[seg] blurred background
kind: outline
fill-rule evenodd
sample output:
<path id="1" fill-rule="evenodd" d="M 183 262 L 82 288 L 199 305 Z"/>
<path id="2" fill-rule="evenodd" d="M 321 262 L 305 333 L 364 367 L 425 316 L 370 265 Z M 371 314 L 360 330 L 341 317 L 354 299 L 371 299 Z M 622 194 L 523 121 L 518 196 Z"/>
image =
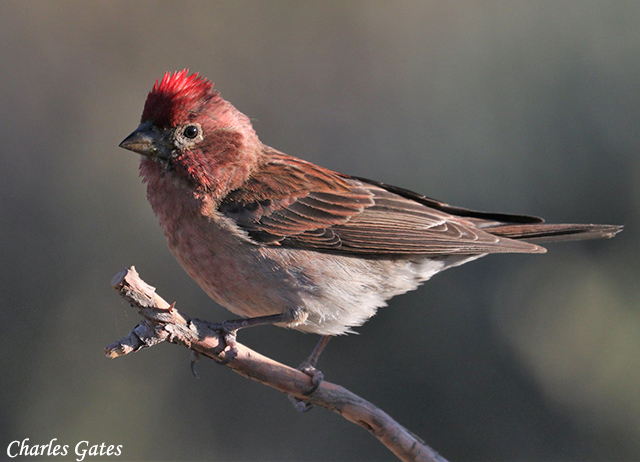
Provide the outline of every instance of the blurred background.
<path id="1" fill-rule="evenodd" d="M 140 318 L 110 287 L 111 276 L 133 264 L 144 279 L 187 314 L 215 321 L 231 318 L 192 282 L 170 255 L 138 175 L 138 157 L 117 144 L 137 126 L 147 92 L 162 73 L 188 67 L 215 82 L 222 95 L 250 117 L 264 143 L 335 170 L 402 186 L 451 203 L 476 209 L 544 216 L 550 222 L 624 223 L 627 230 L 612 240 L 550 245 L 546 256 L 492 256 L 440 275 L 412 293 L 394 299 L 354 335 L 333 340 L 319 363 L 327 378 L 372 401 L 451 460 L 632 460 L 640 452 L 640 329 L 638 249 L 640 212 L 640 3 L 633 1 L 267 1 L 104 1 L 17 1 L 0 2 L 0 169 L 3 321 L 1 325 L 0 458 L 11 441 L 29 438 L 31 444 L 46 444 L 53 438 L 73 448 L 78 441 L 123 445 L 121 460 L 392 460 L 394 456 L 366 431 L 321 408 L 297 414 L 284 395 L 204 360 L 198 365 L 200 380 L 190 375 L 188 350 L 168 344 L 112 361 L 104 358 L 103 346 L 127 334 Z M 240 342 L 295 367 L 312 349 L 318 337 L 265 326 L 241 332 Z"/>

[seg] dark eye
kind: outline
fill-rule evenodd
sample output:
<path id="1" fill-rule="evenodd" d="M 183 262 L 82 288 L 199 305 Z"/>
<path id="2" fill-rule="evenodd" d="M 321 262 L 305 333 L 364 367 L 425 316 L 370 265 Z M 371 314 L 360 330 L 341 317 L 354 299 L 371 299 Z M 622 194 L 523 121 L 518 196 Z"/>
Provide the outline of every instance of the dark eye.
<path id="1" fill-rule="evenodd" d="M 192 139 L 196 137 L 198 134 L 198 129 L 195 125 L 190 125 L 184 128 L 183 135 L 187 138 Z"/>

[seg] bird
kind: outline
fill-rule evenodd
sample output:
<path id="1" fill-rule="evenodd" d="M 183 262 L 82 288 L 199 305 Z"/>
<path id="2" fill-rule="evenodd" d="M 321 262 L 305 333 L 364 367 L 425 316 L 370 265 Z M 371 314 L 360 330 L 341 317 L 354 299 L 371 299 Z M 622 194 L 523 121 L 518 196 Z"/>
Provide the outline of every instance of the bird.
<path id="1" fill-rule="evenodd" d="M 224 99 L 211 81 L 184 68 L 157 79 L 146 99 L 139 126 L 119 146 L 141 155 L 140 174 L 147 187 L 147 197 L 165 234 L 170 251 L 184 269 L 213 300 L 241 318 L 220 323 L 231 361 L 237 330 L 256 325 L 272 324 L 322 336 L 315 349 L 299 368 L 312 377 L 315 389 L 323 376 L 316 366 L 320 353 L 332 337 L 353 332 L 354 328 L 362 325 L 393 297 L 411 291 L 438 273 L 493 253 L 543 253 L 547 250 L 539 244 L 557 241 L 613 237 L 622 226 L 593 224 L 547 224 L 539 217 L 476 211 L 442 202 L 403 188 L 368 179 L 339 173 L 278 151 L 260 142 L 249 118 Z"/>

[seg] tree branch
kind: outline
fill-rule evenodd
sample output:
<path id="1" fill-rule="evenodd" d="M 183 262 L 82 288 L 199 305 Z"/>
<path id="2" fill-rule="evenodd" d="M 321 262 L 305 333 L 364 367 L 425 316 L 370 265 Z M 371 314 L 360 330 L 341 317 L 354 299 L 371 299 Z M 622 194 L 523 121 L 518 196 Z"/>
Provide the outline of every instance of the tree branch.
<path id="1" fill-rule="evenodd" d="M 311 378 L 300 371 L 270 359 L 238 343 L 237 356 L 225 365 L 240 374 L 312 404 L 324 407 L 367 429 L 400 459 L 406 461 L 447 462 L 444 458 L 374 405 L 340 386 L 324 381 L 309 397 L 302 394 L 311 388 Z M 225 357 L 225 344 L 220 332 L 211 328 L 209 323 L 182 314 L 155 292 L 155 288 L 144 282 L 133 267 L 116 274 L 112 281 L 113 287 L 134 307 L 138 309 L 143 319 L 127 336 L 107 346 L 105 352 L 108 357 L 116 358 L 165 341 L 183 345 L 195 352 L 219 362 L 224 362 L 230 359 Z"/>

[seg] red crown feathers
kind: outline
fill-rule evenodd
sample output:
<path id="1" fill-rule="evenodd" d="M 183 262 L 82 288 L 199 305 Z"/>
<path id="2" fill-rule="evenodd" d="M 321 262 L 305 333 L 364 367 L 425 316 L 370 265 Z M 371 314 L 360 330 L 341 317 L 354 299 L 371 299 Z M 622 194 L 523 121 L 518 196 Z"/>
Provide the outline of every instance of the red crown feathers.
<path id="1" fill-rule="evenodd" d="M 160 128 L 166 128 L 174 125 L 185 118 L 187 113 L 198 108 L 217 94 L 213 87 L 213 83 L 196 73 L 189 75 L 189 69 L 185 69 L 172 73 L 166 72 L 160 82 L 156 81 L 146 100 L 142 116 L 142 122 L 151 121 Z"/>

